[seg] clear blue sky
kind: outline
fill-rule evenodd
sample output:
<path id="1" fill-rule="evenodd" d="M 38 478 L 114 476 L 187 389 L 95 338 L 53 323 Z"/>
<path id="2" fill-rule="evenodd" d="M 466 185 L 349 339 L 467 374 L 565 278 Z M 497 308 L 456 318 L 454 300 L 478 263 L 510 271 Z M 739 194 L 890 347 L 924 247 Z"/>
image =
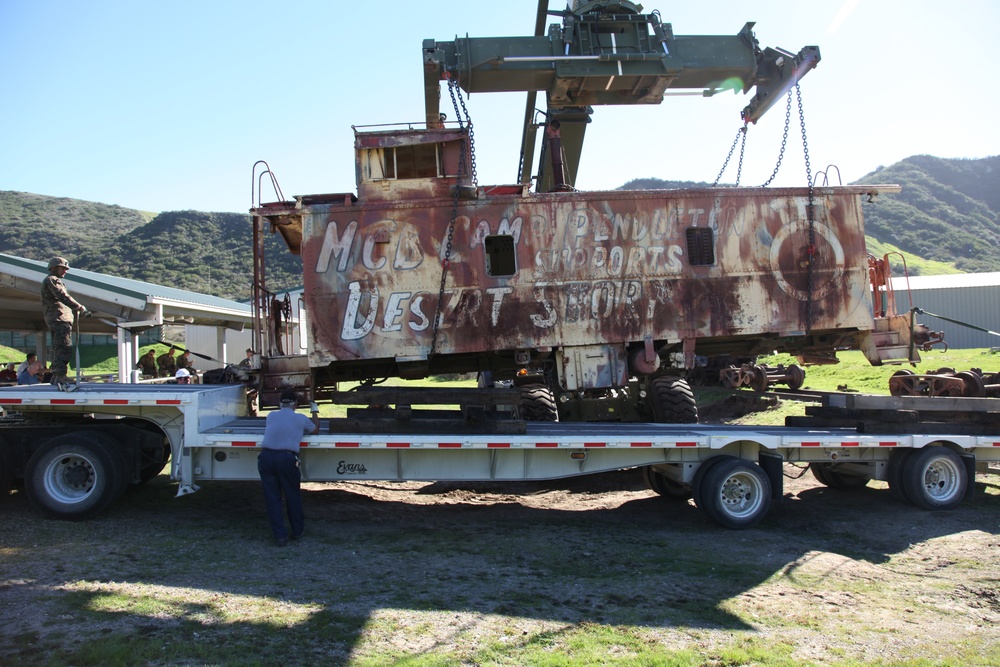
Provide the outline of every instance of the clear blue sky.
<path id="1" fill-rule="evenodd" d="M 99 0 L 0 0 L 0 189 L 88 200 L 145 210 L 247 211 L 251 204 L 251 167 L 258 158 L 268 161 L 286 195 L 354 191 L 352 125 L 422 120 L 423 100 L 420 49 L 423 39 L 532 34 L 536 0 L 496 2 L 391 0 L 380 2 L 217 0 L 150 2 Z M 658 9 L 677 34 L 735 34 L 750 20 L 761 44 L 796 51 L 804 45 L 819 45 L 823 61 L 802 83 L 813 172 L 837 165 L 845 183 L 913 154 L 975 158 L 1000 154 L 998 79 L 1000 72 L 1000 2 L 993 0 L 830 0 L 822 2 L 651 1 L 643 3 L 646 11 Z M 613 188 L 637 177 L 713 181 L 723 162 L 749 97 L 727 94 L 713 99 L 674 97 L 655 107 L 600 107 L 593 116 L 577 186 L 583 189 Z M 478 94 L 467 102 L 476 129 L 479 183 L 506 183 L 515 180 L 523 94 Z M 779 147 L 785 105 L 781 102 L 750 131 L 743 184 L 760 184 L 771 173 Z M 803 185 L 805 180 L 796 112 L 779 185 Z"/>

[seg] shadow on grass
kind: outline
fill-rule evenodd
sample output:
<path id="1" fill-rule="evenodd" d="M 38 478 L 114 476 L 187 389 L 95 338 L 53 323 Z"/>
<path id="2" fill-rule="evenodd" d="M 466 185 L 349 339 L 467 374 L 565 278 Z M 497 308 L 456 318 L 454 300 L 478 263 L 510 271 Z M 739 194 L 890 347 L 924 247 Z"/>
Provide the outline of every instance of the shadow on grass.
<path id="1" fill-rule="evenodd" d="M 545 627 L 525 635 L 525 642 L 591 625 L 740 631 L 752 629 L 724 604 L 819 551 L 880 564 L 918 542 L 973 529 L 996 535 L 1000 497 L 982 493 L 955 512 L 926 513 L 898 503 L 886 489 L 866 488 L 844 493 L 817 486 L 786 497 L 757 528 L 733 532 L 710 523 L 694 505 L 641 495 L 610 509 L 538 509 L 525 505 L 518 498 L 558 488 L 580 494 L 593 492 L 595 478 L 544 483 L 428 484 L 417 492 L 370 485 L 309 486 L 305 491 L 307 538 L 282 549 L 271 544 L 257 484 L 213 481 L 192 497 L 174 498 L 175 487 L 164 476 L 128 492 L 122 501 L 96 520 L 81 524 L 40 520 L 19 492 L 0 504 L 0 534 L 4 535 L 0 577 L 0 621 L 7 628 L 0 645 L 10 664 L 346 664 L 363 644 L 388 647 L 351 664 L 382 664 L 456 645 L 480 623 L 503 623 L 502 618 L 539 620 Z M 604 490 L 638 490 L 642 485 L 636 472 L 597 476 Z M 428 615 L 436 617 L 435 631 L 401 631 Z M 393 634 L 426 638 L 421 646 L 396 645 Z M 438 503 L 413 502 L 413 495 L 436 495 Z M 470 494 L 497 494 L 480 504 Z"/>

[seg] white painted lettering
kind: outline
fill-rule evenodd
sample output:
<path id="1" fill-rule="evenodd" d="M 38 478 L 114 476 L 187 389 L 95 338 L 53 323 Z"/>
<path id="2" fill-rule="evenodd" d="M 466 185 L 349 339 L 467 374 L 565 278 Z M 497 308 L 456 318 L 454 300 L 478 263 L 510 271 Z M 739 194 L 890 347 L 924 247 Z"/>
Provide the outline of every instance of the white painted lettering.
<path id="1" fill-rule="evenodd" d="M 424 296 L 423 294 L 419 294 L 410 301 L 409 309 L 411 314 L 418 318 L 416 321 L 410 320 L 408 325 L 412 331 L 423 331 L 427 329 L 430 324 L 430 319 L 422 312 L 422 307 Z"/>
<path id="2" fill-rule="evenodd" d="M 486 290 L 487 294 L 492 297 L 490 316 L 492 326 L 497 326 L 499 319 L 499 314 L 504 297 L 514 292 L 512 287 L 493 287 Z"/>
<path id="3" fill-rule="evenodd" d="M 327 273 L 332 258 L 338 258 L 337 271 L 342 272 L 346 270 L 351 248 L 359 223 L 353 219 L 345 228 L 343 238 L 338 236 L 338 227 L 336 221 L 330 221 L 325 231 L 324 240 L 317 260 L 316 273 Z"/>
<path id="4" fill-rule="evenodd" d="M 356 340 L 364 337 L 372 330 L 377 312 L 378 302 L 378 293 L 377 288 L 370 292 L 367 308 L 363 307 L 362 291 L 359 282 L 354 281 L 349 284 L 350 293 L 344 318 L 341 336 L 343 340 Z M 365 319 L 359 327 L 357 323 L 358 316 L 363 313 Z"/>
<path id="5" fill-rule="evenodd" d="M 394 292 L 390 294 L 383 317 L 382 331 L 387 332 L 401 331 L 401 324 L 396 320 L 403 315 L 404 310 L 399 304 L 410 297 L 410 292 Z"/>

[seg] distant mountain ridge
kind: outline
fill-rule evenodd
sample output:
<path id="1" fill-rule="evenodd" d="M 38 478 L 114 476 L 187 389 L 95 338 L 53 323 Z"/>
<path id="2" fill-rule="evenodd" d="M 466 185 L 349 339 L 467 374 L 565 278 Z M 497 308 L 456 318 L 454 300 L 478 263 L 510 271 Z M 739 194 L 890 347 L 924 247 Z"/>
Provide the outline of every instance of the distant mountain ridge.
<path id="1" fill-rule="evenodd" d="M 918 154 L 888 167 L 880 168 L 860 179 L 859 184 L 898 183 L 904 188 L 899 195 L 880 196 L 876 204 L 865 204 L 864 211 L 867 234 L 881 241 L 891 243 L 904 252 L 933 260 L 951 263 L 963 272 L 1000 272 L 1000 156 L 977 159 L 946 159 Z"/>
<path id="2" fill-rule="evenodd" d="M 64 256 L 79 268 L 240 300 L 250 299 L 252 275 L 252 225 L 247 214 L 171 210 L 157 215 L 111 205 L 12 191 L 0 191 L 0 252 L 43 261 L 54 255 Z M 978 159 L 948 159 L 917 155 L 867 174 L 858 184 L 897 183 L 903 187 L 901 195 L 882 195 L 873 203 L 864 203 L 866 230 L 872 246 L 892 245 L 910 256 L 942 262 L 966 272 L 1000 271 L 1000 156 Z M 278 235 L 266 234 L 268 284 L 278 290 L 302 285 L 301 258 L 288 253 Z M 646 178 L 630 181 L 621 189 L 700 188 L 711 184 Z M 921 273 L 911 265 L 911 274 Z"/>

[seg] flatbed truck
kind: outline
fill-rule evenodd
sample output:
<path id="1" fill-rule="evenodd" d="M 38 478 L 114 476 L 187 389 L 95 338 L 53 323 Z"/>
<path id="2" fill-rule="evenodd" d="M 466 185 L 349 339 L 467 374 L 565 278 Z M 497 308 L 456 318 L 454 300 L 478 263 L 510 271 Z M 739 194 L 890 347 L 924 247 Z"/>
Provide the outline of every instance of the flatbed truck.
<path id="1" fill-rule="evenodd" d="M 554 479 L 640 467 L 652 490 L 667 498 L 684 501 L 690 498 L 714 521 L 732 529 L 755 525 L 782 496 L 783 464 L 807 463 L 821 483 L 835 487 L 864 486 L 870 479 L 885 480 L 896 497 L 926 510 L 952 509 L 971 495 L 975 474 L 1000 461 L 1000 428 L 981 427 L 971 430 L 957 423 L 952 434 L 939 424 L 913 424 L 897 433 L 865 433 L 851 427 L 734 426 L 694 424 L 527 422 L 511 419 L 495 421 L 494 428 L 462 428 L 463 420 L 436 419 L 423 428 L 416 413 L 393 432 L 343 428 L 357 424 L 349 419 L 322 419 L 320 434 L 303 437 L 300 458 L 304 482 L 383 480 L 510 481 Z M 264 434 L 264 418 L 248 416 L 244 385 L 162 385 L 84 384 L 71 393 L 45 385 L 0 388 L 0 482 L 5 496 L 14 478 L 23 478 L 25 494 L 44 516 L 81 521 L 93 517 L 119 499 L 127 486 L 156 477 L 168 463 L 178 496 L 189 495 L 210 480 L 257 481 L 256 457 Z M 1000 398 L 949 399 L 914 397 L 839 396 L 829 400 L 877 410 L 934 410 L 952 417 L 959 412 L 986 415 L 1000 411 Z"/>

